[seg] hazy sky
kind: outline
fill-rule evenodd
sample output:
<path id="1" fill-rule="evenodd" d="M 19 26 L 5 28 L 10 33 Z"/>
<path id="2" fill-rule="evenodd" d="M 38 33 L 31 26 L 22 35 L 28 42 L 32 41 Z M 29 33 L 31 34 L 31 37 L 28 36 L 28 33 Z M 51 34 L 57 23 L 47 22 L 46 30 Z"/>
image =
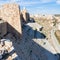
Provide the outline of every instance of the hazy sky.
<path id="1" fill-rule="evenodd" d="M 28 11 L 29 12 L 32 14 L 60 14 L 60 0 L 0 0 L 0 4 L 9 3 L 14 2 L 19 4 L 21 8 L 21 9 L 25 7 Z"/>

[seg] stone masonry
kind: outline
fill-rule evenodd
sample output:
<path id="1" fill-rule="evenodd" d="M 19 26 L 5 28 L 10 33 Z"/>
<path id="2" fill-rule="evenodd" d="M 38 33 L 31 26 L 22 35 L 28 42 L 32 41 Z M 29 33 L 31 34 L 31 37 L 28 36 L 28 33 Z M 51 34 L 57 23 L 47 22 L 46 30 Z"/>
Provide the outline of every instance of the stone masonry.
<path id="1" fill-rule="evenodd" d="M 9 28 L 7 28 L 8 32 L 14 33 L 12 34 L 20 36 L 22 34 L 21 21 L 20 10 L 18 5 L 14 3 L 12 4 L 6 4 L 2 5 L 1 9 L 0 10 L 0 18 L 8 23 L 7 27 Z"/>
<path id="2" fill-rule="evenodd" d="M 29 14 L 25 8 L 22 10 L 22 15 L 25 23 L 26 22 L 27 23 L 30 19 L 30 18 Z"/>

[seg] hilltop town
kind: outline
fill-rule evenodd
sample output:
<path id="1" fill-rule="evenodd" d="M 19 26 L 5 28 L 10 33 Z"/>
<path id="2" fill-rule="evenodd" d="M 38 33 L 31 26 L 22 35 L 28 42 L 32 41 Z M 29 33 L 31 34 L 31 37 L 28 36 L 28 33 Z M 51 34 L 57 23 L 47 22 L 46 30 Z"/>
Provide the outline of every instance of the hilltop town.
<path id="1" fill-rule="evenodd" d="M 9 3 L 11 4 L 5 4 L 1 6 L 0 11 L 0 60 L 60 60 L 60 15 L 56 14 L 57 15 L 41 15 L 39 14 L 35 15 L 31 15 L 26 9 L 25 7 L 23 10 L 21 10 L 19 5 L 14 3 Z"/>

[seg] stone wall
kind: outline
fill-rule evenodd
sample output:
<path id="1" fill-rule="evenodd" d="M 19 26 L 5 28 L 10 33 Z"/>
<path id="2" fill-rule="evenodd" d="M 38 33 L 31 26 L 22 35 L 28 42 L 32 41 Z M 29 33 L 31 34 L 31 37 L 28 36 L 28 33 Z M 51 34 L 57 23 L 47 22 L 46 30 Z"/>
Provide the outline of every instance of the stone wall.
<path id="1" fill-rule="evenodd" d="M 14 3 L 12 4 L 6 4 L 2 5 L 2 8 L 0 10 L 0 18 L 8 23 L 8 30 L 7 28 L 8 32 L 14 33 L 12 34 L 20 36 L 22 33 L 21 23 L 20 10 L 18 5 Z"/>
<path id="2" fill-rule="evenodd" d="M 24 21 L 24 22 L 28 22 L 30 19 L 29 13 L 28 13 L 26 9 L 24 9 L 22 10 L 22 14 Z"/>

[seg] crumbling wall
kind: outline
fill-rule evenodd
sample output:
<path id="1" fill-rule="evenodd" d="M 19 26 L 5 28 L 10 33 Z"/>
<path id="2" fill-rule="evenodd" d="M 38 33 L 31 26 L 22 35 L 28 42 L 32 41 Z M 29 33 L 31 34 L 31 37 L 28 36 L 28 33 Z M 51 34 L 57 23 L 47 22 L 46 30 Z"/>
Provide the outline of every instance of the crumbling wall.
<path id="1" fill-rule="evenodd" d="M 30 19 L 29 13 L 28 13 L 26 9 L 24 9 L 22 10 L 22 14 L 24 21 L 24 22 L 28 22 Z"/>
<path id="2" fill-rule="evenodd" d="M 1 18 L 8 23 L 8 29 L 7 27 L 8 32 L 10 32 L 14 34 L 15 35 L 16 35 L 20 36 L 22 33 L 21 23 L 20 10 L 18 5 L 14 3 L 15 4 L 6 4 L 2 5 L 2 8 L 0 10 L 0 18 Z"/>

